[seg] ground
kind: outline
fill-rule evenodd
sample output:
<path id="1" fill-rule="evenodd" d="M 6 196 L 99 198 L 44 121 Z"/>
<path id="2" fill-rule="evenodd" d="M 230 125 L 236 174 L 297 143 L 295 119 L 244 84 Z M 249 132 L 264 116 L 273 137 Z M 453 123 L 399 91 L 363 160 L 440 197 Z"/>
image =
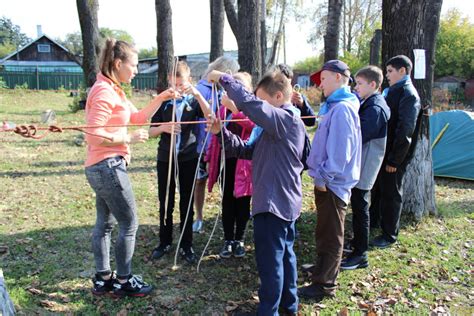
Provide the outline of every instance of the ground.
<path id="1" fill-rule="evenodd" d="M 128 299 L 94 298 L 90 293 L 90 278 L 95 272 L 90 242 L 92 226 L 94 222 L 94 195 L 86 181 L 83 169 L 85 148 L 74 144 L 79 132 L 69 131 L 59 134 L 50 134 L 40 141 L 29 140 L 11 133 L 0 133 L 0 267 L 4 273 L 8 290 L 19 315 L 42 314 L 129 314 L 216 315 L 251 312 L 257 304 L 258 277 L 255 266 L 251 223 L 246 236 L 247 256 L 242 259 L 219 260 L 217 254 L 223 242 L 223 235 L 220 220 L 198 272 L 195 267 L 178 260 L 178 269 L 173 270 L 174 253 L 161 261 L 153 262 L 148 259 L 158 240 L 157 186 L 155 170 L 156 140 L 134 146 L 130 173 L 139 209 L 140 225 L 133 264 L 134 271 L 156 287 L 154 294 L 144 299 Z M 404 314 L 428 314 L 432 312 L 470 315 L 474 313 L 473 264 L 474 246 L 474 182 L 436 178 L 436 198 L 439 216 L 425 218 L 417 224 L 405 219 L 398 244 L 391 249 L 370 251 L 370 268 L 340 273 L 338 297 L 317 304 L 307 300 L 301 300 L 301 315 L 385 313 Z M 84 124 L 84 112 L 70 113 L 68 106 L 72 101 L 66 91 L 50 92 L 38 92 L 19 89 L 0 91 L 0 119 L 20 123 L 39 123 L 41 114 L 46 109 L 54 110 L 57 117 L 57 124 L 63 126 Z M 299 270 L 302 264 L 313 262 L 315 248 L 313 231 L 316 218 L 310 179 L 305 174 L 303 213 L 298 225 L 300 236 L 296 243 Z M 206 199 L 204 233 L 195 235 L 194 247 L 199 256 L 209 239 L 219 208 L 218 192 L 213 192 Z M 151 97 L 140 95 L 132 99 L 141 108 Z M 309 281 L 307 274 L 299 272 L 299 285 Z M 350 210 L 345 224 L 350 224 Z"/>

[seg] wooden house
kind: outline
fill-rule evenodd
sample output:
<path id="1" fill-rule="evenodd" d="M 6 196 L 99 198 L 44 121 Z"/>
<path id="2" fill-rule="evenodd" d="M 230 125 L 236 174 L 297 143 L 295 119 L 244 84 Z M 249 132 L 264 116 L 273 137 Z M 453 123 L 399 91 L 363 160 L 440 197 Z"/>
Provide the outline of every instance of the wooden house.
<path id="1" fill-rule="evenodd" d="M 2 67 L 4 71 L 19 72 L 83 72 L 80 64 L 78 58 L 71 53 L 63 46 L 44 34 L 41 34 L 38 38 L 2 59 L 0 62 L 0 67 Z"/>

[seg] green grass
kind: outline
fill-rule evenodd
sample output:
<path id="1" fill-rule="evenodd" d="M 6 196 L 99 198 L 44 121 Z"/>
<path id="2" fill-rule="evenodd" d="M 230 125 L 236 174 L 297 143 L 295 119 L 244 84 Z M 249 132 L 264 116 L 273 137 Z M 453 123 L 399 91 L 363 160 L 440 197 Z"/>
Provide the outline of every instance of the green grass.
<path id="1" fill-rule="evenodd" d="M 29 140 L 10 133 L 0 133 L 0 246 L 8 246 L 8 251 L 0 254 L 0 267 L 4 272 L 9 292 L 20 315 L 41 314 L 114 314 L 127 312 L 134 315 L 151 314 L 223 314 L 234 305 L 238 311 L 248 311 L 255 307 L 258 284 L 252 241 L 252 226 L 250 222 L 246 240 L 248 255 L 242 259 L 219 260 L 216 255 L 224 240 L 220 222 L 198 274 L 194 266 L 180 265 L 178 270 L 172 271 L 174 253 L 158 263 L 147 260 L 158 239 L 158 215 L 156 193 L 157 187 L 155 170 L 156 140 L 133 146 L 133 155 L 130 173 L 139 209 L 140 225 L 133 264 L 134 270 L 155 286 L 156 290 L 149 298 L 115 300 L 108 298 L 96 299 L 90 293 L 90 278 L 95 271 L 90 243 L 91 231 L 95 218 L 94 195 L 86 181 L 83 171 L 85 148 L 76 146 L 73 139 L 80 133 L 69 131 L 59 134 L 51 134 L 39 141 Z M 436 199 L 440 216 L 424 218 L 419 224 L 405 221 L 400 236 L 400 241 L 394 248 L 370 252 L 370 268 L 362 270 L 341 272 L 338 279 L 340 287 L 336 298 L 315 304 L 308 300 L 301 301 L 302 315 L 311 315 L 316 313 L 333 315 L 347 310 L 351 314 L 364 314 L 370 311 L 399 314 L 428 314 L 437 308 L 453 314 L 472 315 L 474 311 L 473 301 L 474 182 L 437 179 Z M 22 123 L 39 123 L 42 111 L 49 109 L 56 111 L 58 126 L 84 124 L 83 112 L 72 114 L 67 109 L 72 100 L 64 93 L 0 90 L 0 119 Z M 305 176 L 304 189 L 303 214 L 298 226 L 300 237 L 296 244 L 299 265 L 313 262 L 315 249 L 314 236 L 315 215 L 312 189 L 309 178 Z M 205 214 L 205 232 L 195 236 L 194 248 L 199 255 L 207 241 L 218 210 L 219 196 L 214 192 L 207 196 Z M 148 96 L 134 97 L 134 103 L 140 107 L 147 103 Z M 300 272 L 299 285 L 309 280 L 308 275 Z M 347 225 L 351 217 L 348 213 Z"/>

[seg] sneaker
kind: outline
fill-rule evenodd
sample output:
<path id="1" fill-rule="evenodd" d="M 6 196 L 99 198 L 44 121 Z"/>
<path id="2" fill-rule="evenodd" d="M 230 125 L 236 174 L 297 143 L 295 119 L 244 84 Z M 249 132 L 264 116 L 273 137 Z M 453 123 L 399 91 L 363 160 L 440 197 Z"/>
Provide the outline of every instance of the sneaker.
<path id="1" fill-rule="evenodd" d="M 349 254 L 353 252 L 353 249 L 352 240 L 348 240 L 344 242 L 343 249 L 343 253 Z"/>
<path id="2" fill-rule="evenodd" d="M 188 247 L 186 248 L 180 248 L 179 252 L 180 252 L 181 257 L 187 262 L 190 264 L 192 264 L 196 262 L 196 257 L 192 247 Z"/>
<path id="3" fill-rule="evenodd" d="M 203 224 L 202 220 L 197 220 L 193 223 L 192 228 L 193 232 L 197 233 L 201 233 Z"/>
<path id="4" fill-rule="evenodd" d="M 233 253 L 233 241 L 229 240 L 226 240 L 219 254 L 220 257 L 226 259 L 231 257 Z"/>
<path id="5" fill-rule="evenodd" d="M 97 273 L 93 279 L 92 280 L 93 283 L 92 294 L 99 296 L 110 293 L 114 289 L 113 286 L 115 279 L 116 281 L 116 276 L 114 272 L 112 272 L 109 279 L 107 280 L 103 279 L 101 275 Z"/>
<path id="6" fill-rule="evenodd" d="M 243 241 L 235 240 L 232 247 L 233 256 L 237 258 L 239 258 L 244 257 L 246 253 Z"/>
<path id="7" fill-rule="evenodd" d="M 152 292 L 153 288 L 151 285 L 149 285 L 143 281 L 141 276 L 135 275 L 130 275 L 125 283 L 121 283 L 116 279 L 113 285 L 114 289 L 113 290 L 113 296 L 118 297 L 124 297 L 128 296 L 135 297 L 142 297 L 146 296 Z"/>
<path id="8" fill-rule="evenodd" d="M 153 250 L 151 257 L 151 259 L 155 260 L 159 259 L 165 255 L 165 254 L 169 253 L 171 249 L 171 245 L 168 245 L 160 244 L 158 247 Z"/>
<path id="9" fill-rule="evenodd" d="M 381 235 L 382 236 L 375 237 L 370 243 L 371 246 L 382 249 L 387 248 L 395 244 L 395 240 L 394 242 L 388 241 L 385 237 Z"/>
<path id="10" fill-rule="evenodd" d="M 368 260 L 367 256 L 351 254 L 345 259 L 341 262 L 340 269 L 343 270 L 351 270 L 368 267 Z"/>
<path id="11" fill-rule="evenodd" d="M 334 298 L 335 296 L 335 291 L 336 287 L 327 287 L 320 284 L 310 284 L 312 285 L 305 286 L 298 288 L 298 296 L 309 299 L 314 299 L 317 303 L 321 301 L 326 297 L 330 298 Z"/>

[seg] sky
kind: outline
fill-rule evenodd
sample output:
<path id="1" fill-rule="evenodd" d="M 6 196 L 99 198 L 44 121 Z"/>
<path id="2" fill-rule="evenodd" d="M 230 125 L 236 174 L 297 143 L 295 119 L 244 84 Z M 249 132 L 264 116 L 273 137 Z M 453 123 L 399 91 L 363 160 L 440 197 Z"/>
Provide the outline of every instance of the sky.
<path id="1" fill-rule="evenodd" d="M 33 39 L 37 37 L 37 25 L 41 25 L 43 33 L 54 39 L 59 38 L 63 39 L 67 33 L 72 33 L 80 30 L 75 0 L 17 0 L 11 1 L 1 0 L 1 15 L 11 19 L 13 23 L 20 26 L 22 32 Z M 154 0 L 99 0 L 99 26 L 127 31 L 135 40 L 135 44 L 138 49 L 156 47 L 156 17 Z M 194 53 L 210 52 L 210 17 L 209 0 L 171 0 L 173 19 L 173 35 L 175 55 L 182 55 Z M 320 51 L 321 47 L 315 48 L 306 42 L 311 30 L 311 22 L 300 23 L 290 19 L 286 25 L 287 43 L 287 63 L 292 65 L 296 62 L 315 55 Z M 444 0 L 442 10 L 444 14 L 449 8 L 456 7 L 470 16 L 470 20 L 474 22 L 474 0 Z M 224 32 L 224 50 L 236 50 L 237 46 L 235 38 L 226 20 Z M 323 0 L 305 0 L 303 5 L 311 5 Z M 279 62 L 283 62 L 282 53 Z"/>

